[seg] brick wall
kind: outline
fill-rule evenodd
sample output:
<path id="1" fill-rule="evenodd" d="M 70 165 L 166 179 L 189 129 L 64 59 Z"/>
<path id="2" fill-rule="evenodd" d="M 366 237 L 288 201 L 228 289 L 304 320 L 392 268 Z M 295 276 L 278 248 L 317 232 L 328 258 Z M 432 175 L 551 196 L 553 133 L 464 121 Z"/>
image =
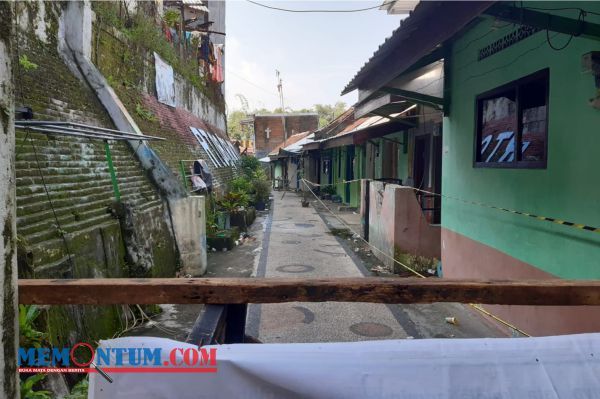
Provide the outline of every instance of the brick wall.
<path id="1" fill-rule="evenodd" d="M 281 115 L 255 115 L 254 120 L 255 144 L 255 153 L 258 158 L 264 157 L 276 147 L 284 142 L 285 137 L 284 132 L 282 117 Z M 285 123 L 288 137 L 303 132 L 316 130 L 318 127 L 319 118 L 317 114 L 301 114 L 297 115 L 285 115 Z M 269 129 L 269 138 L 267 139 L 266 130 Z"/>
<path id="2" fill-rule="evenodd" d="M 197 89 L 181 80 L 181 76 L 176 76 L 176 96 L 189 99 L 176 108 L 161 103 L 156 99 L 154 60 L 145 49 L 127 42 L 126 38 L 111 28 L 96 22 L 94 26 L 94 50 L 92 59 L 103 75 L 109 77 L 109 82 L 141 130 L 148 134 L 165 138 L 167 141 L 150 143 L 151 147 L 172 171 L 181 178 L 180 160 L 206 159 L 213 176 L 213 182 L 216 193 L 223 193 L 227 188 L 227 184 L 236 174 L 235 167 L 215 167 L 204 150 L 190 131 L 190 127 L 196 127 L 228 141 L 228 137 L 224 130 L 208 120 L 218 122 L 225 115 L 216 107 L 211 105 L 208 98 L 204 98 L 198 93 L 193 94 Z M 197 101 L 191 98 L 203 98 L 203 106 L 193 106 Z M 186 173 L 189 168 L 190 163 L 186 163 Z M 122 57 L 114 57 L 114 54 L 122 54 Z M 136 112 L 142 108 L 146 113 Z"/>

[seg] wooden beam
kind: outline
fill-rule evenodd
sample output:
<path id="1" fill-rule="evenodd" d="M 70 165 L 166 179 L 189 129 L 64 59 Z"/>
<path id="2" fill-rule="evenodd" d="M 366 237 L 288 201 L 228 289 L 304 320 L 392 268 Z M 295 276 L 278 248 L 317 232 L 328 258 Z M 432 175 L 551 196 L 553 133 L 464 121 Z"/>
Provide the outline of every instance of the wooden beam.
<path id="1" fill-rule="evenodd" d="M 562 16 L 529 9 L 522 7 L 514 7 L 502 3 L 498 3 L 487 10 L 485 14 L 490 15 L 496 18 L 507 22 L 530 26 L 532 27 L 570 35 L 587 37 L 598 40 L 600 39 L 600 24 L 587 22 L 583 20 L 579 20 Z"/>
<path id="2" fill-rule="evenodd" d="M 451 302 L 516 305 L 565 306 L 600 305 L 600 280 L 577 280 L 495 281 L 471 281 L 446 279 L 388 278 L 332 278 L 310 279 L 288 278 L 201 278 L 183 279 L 179 278 L 133 279 L 75 279 L 55 280 L 41 279 L 19 280 L 19 303 L 24 304 L 44 304 L 49 305 L 72 304 L 99 305 L 128 304 L 226 304 L 341 301 L 346 302 L 392 303 L 418 303 Z"/>

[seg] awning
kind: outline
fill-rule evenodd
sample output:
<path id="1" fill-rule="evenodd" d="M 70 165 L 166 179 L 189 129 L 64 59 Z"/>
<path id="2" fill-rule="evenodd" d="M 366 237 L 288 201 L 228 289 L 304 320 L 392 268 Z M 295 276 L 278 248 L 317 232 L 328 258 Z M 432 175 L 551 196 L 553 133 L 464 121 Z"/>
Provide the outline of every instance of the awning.
<path id="1" fill-rule="evenodd" d="M 404 119 L 399 118 L 374 116 L 375 117 L 365 117 L 361 118 L 362 122 L 358 125 L 351 125 L 352 130 L 348 131 L 343 131 L 332 137 L 315 142 L 309 143 L 302 148 L 306 151 L 310 150 L 334 148 L 351 145 L 363 145 L 367 140 L 382 137 L 387 135 L 404 131 L 414 126 L 414 123 Z"/>
<path id="2" fill-rule="evenodd" d="M 343 90 L 341 94 L 346 94 L 356 89 L 364 91 L 369 95 L 377 91 L 389 82 L 416 65 L 424 66 L 443 58 L 443 44 L 459 32 L 469 23 L 496 2 L 492 1 L 421 1 L 408 18 L 404 19 L 399 27 L 393 32 L 392 36 L 385 41 Z"/>

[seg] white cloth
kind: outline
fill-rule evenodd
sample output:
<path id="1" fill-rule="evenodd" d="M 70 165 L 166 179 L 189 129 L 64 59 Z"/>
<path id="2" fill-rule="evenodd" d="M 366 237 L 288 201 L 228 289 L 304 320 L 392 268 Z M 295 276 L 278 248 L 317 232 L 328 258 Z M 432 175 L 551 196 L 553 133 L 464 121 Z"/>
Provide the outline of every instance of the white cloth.
<path id="1" fill-rule="evenodd" d="M 174 74 L 172 66 L 167 63 L 156 53 L 154 53 L 155 61 L 155 81 L 158 101 L 167 105 L 174 107 L 176 106 L 175 97 L 175 93 Z"/>
<path id="2" fill-rule="evenodd" d="M 111 385 L 97 373 L 90 376 L 89 399 L 218 398 L 459 398 L 463 399 L 476 398 L 600 398 L 600 334 L 583 334 L 539 338 L 386 340 L 365 342 L 312 344 L 242 344 L 217 346 L 217 373 L 180 373 L 158 374 L 134 373 L 112 373 L 114 381 Z M 161 362 L 168 359 L 168 354 L 172 348 L 195 348 L 195 346 L 161 338 L 130 337 L 101 341 L 101 347 L 163 347 Z"/>

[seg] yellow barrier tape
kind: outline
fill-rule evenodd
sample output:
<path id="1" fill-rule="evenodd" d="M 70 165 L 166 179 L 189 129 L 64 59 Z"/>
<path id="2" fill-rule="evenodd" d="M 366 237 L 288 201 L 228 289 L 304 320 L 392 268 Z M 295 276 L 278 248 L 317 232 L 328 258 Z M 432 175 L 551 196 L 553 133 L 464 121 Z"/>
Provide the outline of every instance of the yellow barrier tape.
<path id="1" fill-rule="evenodd" d="M 357 237 L 365 243 L 366 245 L 380 253 L 385 257 L 421 278 L 427 278 L 427 277 L 389 255 L 373 245 L 356 232 L 340 217 L 333 212 L 316 194 L 309 186 L 309 184 L 314 185 L 318 185 L 305 179 L 301 179 L 305 184 L 305 185 L 319 203 L 328 211 L 344 226 Z M 521 334 L 530 338 L 530 335 L 517 327 L 482 308 L 480 305 L 469 303 L 468 305 L 478 311 Z"/>

